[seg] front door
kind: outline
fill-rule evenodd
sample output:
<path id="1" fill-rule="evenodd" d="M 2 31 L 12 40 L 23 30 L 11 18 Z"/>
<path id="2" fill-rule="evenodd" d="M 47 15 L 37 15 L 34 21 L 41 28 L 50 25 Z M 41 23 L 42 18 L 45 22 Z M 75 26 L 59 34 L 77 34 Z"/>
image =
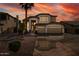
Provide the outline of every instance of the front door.
<path id="1" fill-rule="evenodd" d="M 35 27 L 36 21 L 33 21 L 32 19 L 31 24 L 31 31 L 34 32 L 35 31 Z"/>

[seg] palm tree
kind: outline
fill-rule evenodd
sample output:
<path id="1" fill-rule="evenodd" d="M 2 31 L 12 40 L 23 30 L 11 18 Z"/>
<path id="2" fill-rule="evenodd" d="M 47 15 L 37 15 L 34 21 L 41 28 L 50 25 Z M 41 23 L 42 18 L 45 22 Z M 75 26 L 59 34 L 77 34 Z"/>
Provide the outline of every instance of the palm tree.
<path id="1" fill-rule="evenodd" d="M 34 5 L 34 3 L 20 3 L 21 7 L 25 10 L 25 28 L 27 32 L 27 13 L 28 9 L 31 9 Z"/>

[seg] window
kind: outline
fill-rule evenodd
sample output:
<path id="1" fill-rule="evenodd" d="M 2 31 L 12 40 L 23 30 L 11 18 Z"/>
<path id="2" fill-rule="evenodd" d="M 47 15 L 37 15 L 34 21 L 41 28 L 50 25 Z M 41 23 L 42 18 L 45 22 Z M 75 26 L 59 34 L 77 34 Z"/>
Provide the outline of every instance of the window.
<path id="1" fill-rule="evenodd" d="M 0 14 L 0 20 L 6 20 L 6 15 L 4 14 Z"/>
<path id="2" fill-rule="evenodd" d="M 40 21 L 38 22 L 43 23 L 48 23 L 49 21 L 48 17 L 46 16 L 41 16 L 40 19 Z"/>

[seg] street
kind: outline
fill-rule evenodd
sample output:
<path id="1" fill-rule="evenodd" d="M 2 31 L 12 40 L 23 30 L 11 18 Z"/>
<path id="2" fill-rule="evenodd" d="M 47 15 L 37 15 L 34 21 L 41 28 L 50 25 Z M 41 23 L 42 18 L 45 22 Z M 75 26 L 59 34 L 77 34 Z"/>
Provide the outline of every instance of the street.
<path id="1" fill-rule="evenodd" d="M 40 56 L 38 55 L 43 56 L 78 56 L 79 54 L 79 35 L 77 34 L 69 34 L 65 33 L 64 35 L 64 39 L 56 41 L 53 40 L 52 45 L 54 42 L 56 47 L 46 51 L 40 51 L 36 49 L 33 50 L 35 51 L 34 54 L 36 56 Z M 53 39 L 53 38 L 52 37 L 52 39 Z"/>
<path id="2" fill-rule="evenodd" d="M 32 35 L 28 34 L 30 35 L 17 36 L 15 35 L 11 37 L 8 37 L 11 39 L 6 40 L 8 39 L 4 40 L 1 39 L 2 37 L 0 39 L 0 55 L 10 55 L 23 56 L 33 56 L 31 55 L 36 56 L 78 56 L 79 54 L 79 35 L 73 34 L 64 34 L 64 39 L 63 40 L 59 40 L 55 42 L 56 46 L 55 44 L 56 47 L 46 51 L 40 51 L 35 49 L 35 42 L 37 39 L 37 37 L 33 35 Z M 18 52 L 14 53 L 11 53 L 8 49 L 8 43 L 14 41 L 12 40 L 17 40 L 21 42 L 21 46 Z M 15 36 L 16 39 L 14 39 Z M 53 42 L 52 43 L 53 45 Z"/>

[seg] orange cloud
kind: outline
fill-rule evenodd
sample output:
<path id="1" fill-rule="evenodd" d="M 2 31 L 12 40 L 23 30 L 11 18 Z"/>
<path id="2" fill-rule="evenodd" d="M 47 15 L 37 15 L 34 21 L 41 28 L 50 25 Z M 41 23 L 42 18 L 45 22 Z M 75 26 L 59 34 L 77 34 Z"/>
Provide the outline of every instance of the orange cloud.
<path id="1" fill-rule="evenodd" d="M 70 13 L 74 15 L 74 14 L 78 14 L 79 12 L 79 7 L 78 9 L 79 5 L 79 4 L 61 4 L 61 6 L 64 10 L 66 12 Z"/>
<path id="2" fill-rule="evenodd" d="M 75 4 L 55 4 L 55 5 L 51 3 L 51 4 L 48 4 L 48 3 L 34 3 L 34 7 L 31 10 L 28 10 L 28 16 L 35 15 L 39 13 L 48 13 L 53 15 L 57 15 L 58 17 L 57 18 L 58 21 L 62 21 L 63 20 L 63 21 L 66 21 L 67 20 L 68 21 L 68 20 L 72 20 L 72 17 L 73 19 L 78 17 L 78 16 L 75 17 L 73 18 L 74 15 L 79 15 L 79 12 L 78 11 L 79 11 L 79 8 L 78 8 L 79 7 L 78 5 L 79 5 L 79 4 L 77 4 L 75 5 Z M 26 13 L 24 11 L 23 9 L 21 9 L 21 7 L 18 4 L 15 7 L 9 6 L 10 5 L 0 4 L 0 8 L 3 8 L 9 11 L 8 12 L 12 14 L 15 13 L 14 15 L 18 14 L 18 15 L 20 15 L 20 19 L 23 19 L 25 17 L 24 14 Z M 19 7 L 19 8 L 18 8 Z"/>
<path id="3" fill-rule="evenodd" d="M 52 14 L 53 11 L 54 13 L 53 7 L 48 5 L 49 4 L 37 3 L 36 3 L 32 10 L 28 10 L 28 14 L 33 14 L 44 13 L 48 13 Z"/>

